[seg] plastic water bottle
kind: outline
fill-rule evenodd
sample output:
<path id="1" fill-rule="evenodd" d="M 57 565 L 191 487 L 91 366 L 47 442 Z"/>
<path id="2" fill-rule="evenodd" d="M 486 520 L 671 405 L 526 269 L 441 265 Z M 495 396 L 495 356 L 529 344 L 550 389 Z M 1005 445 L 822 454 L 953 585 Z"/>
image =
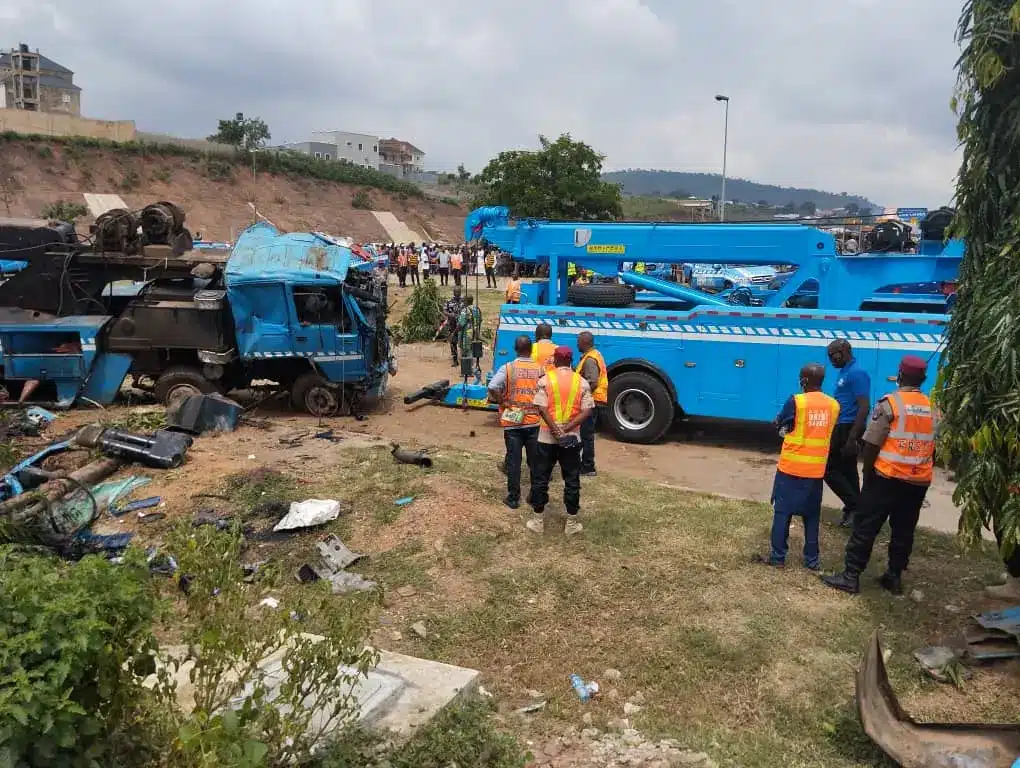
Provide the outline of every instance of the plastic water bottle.
<path id="1" fill-rule="evenodd" d="M 584 703 L 589 701 L 592 697 L 593 693 L 589 685 L 577 674 L 571 674 L 570 679 L 571 683 L 581 702 Z"/>

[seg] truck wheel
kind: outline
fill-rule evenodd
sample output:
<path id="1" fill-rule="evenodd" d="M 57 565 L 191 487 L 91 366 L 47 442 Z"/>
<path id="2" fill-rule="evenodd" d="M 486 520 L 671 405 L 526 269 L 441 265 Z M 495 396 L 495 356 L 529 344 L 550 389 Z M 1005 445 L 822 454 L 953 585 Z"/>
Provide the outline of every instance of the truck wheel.
<path id="1" fill-rule="evenodd" d="M 662 437 L 674 420 L 674 405 L 665 384 L 655 375 L 639 371 L 619 373 L 610 380 L 608 398 L 608 412 L 611 428 L 618 439 L 625 442 L 648 444 L 655 442 Z"/>
<path id="2" fill-rule="evenodd" d="M 292 401 L 295 407 L 317 417 L 327 417 L 336 415 L 341 409 L 341 399 L 340 390 L 315 373 L 307 373 L 298 378 L 292 390 Z"/>
<path id="3" fill-rule="evenodd" d="M 593 283 L 589 284 L 572 285 L 568 289 L 568 303 L 585 306 L 619 308 L 628 306 L 635 301 L 635 289 L 628 285 L 617 283 Z"/>
<path id="4" fill-rule="evenodd" d="M 154 389 L 154 395 L 159 402 L 169 404 L 178 398 L 200 394 L 209 394 L 215 392 L 217 388 L 214 383 L 205 378 L 199 370 L 186 366 L 172 366 L 160 375 L 156 382 Z"/>

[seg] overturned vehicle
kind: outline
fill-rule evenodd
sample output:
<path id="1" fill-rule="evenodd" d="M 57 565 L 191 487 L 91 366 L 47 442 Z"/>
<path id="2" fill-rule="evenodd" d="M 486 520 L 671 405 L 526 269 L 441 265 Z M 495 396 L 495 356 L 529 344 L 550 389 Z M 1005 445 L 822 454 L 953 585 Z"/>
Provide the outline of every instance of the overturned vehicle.
<path id="1" fill-rule="evenodd" d="M 41 244 L 18 254 L 27 264 L 0 287 L 0 398 L 15 400 L 29 387 L 31 401 L 66 407 L 81 399 L 102 404 L 112 402 L 127 380 L 165 403 L 184 395 L 265 387 L 288 391 L 295 406 L 321 417 L 351 413 L 384 393 L 389 376 L 395 373 L 386 321 L 386 286 L 358 249 L 319 233 L 283 233 L 263 222 L 246 229 L 229 252 L 194 251 L 181 210 L 169 203 L 159 203 L 163 214 L 114 210 L 97 220 L 91 246 L 36 232 L 31 240 Z M 37 228 L 54 226 L 36 221 Z"/>

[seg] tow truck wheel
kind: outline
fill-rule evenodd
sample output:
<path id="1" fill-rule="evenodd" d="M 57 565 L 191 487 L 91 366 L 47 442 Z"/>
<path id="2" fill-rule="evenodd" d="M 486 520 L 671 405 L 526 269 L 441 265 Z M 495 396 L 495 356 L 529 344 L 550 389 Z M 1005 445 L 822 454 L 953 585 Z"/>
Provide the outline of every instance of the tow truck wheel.
<path id="1" fill-rule="evenodd" d="M 157 380 L 154 389 L 154 395 L 159 402 L 166 404 L 183 397 L 200 394 L 209 394 L 216 391 L 216 385 L 205 377 L 197 369 L 186 366 L 176 366 L 168 368 Z"/>
<path id="2" fill-rule="evenodd" d="M 619 373 L 610 380 L 608 398 L 609 424 L 618 439 L 625 442 L 648 444 L 658 441 L 674 421 L 674 405 L 665 384 L 654 375 L 639 371 Z"/>
<path id="3" fill-rule="evenodd" d="M 295 407 L 305 411 L 314 416 L 321 417 L 335 416 L 340 410 L 341 404 L 340 391 L 317 374 L 310 373 L 302 376 L 296 381 L 292 391 L 292 400 Z"/>

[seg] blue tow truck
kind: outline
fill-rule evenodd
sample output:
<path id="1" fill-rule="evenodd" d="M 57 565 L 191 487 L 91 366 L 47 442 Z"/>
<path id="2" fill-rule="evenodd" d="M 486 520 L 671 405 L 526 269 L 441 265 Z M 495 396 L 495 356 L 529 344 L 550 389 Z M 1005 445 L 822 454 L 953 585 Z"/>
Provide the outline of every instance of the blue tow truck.
<path id="1" fill-rule="evenodd" d="M 320 234 L 283 233 L 262 222 L 241 234 L 229 254 L 190 250 L 181 215 L 162 228 L 151 226 L 151 218 L 94 235 L 91 247 L 48 233 L 34 233 L 31 240 L 39 245 L 25 250 L 26 266 L 0 285 L 0 387 L 12 402 L 28 381 L 40 382 L 33 400 L 67 408 L 80 398 L 105 405 L 113 401 L 127 378 L 165 403 L 185 394 L 224 392 L 251 387 L 254 383 L 290 392 L 294 406 L 320 416 L 349 413 L 381 395 L 395 369 L 390 349 L 385 283 L 373 275 L 372 264 L 354 256 L 349 247 Z"/>
<path id="2" fill-rule="evenodd" d="M 948 319 L 944 311 L 892 312 L 867 308 L 880 287 L 912 284 L 951 285 L 956 279 L 964 249 L 961 241 L 923 240 L 916 253 L 895 252 L 839 254 L 832 234 L 801 224 L 684 224 L 560 222 L 530 219 L 513 220 L 505 207 L 484 207 L 471 212 L 465 224 L 465 239 L 486 241 L 511 254 L 515 260 L 548 264 L 548 278 L 524 284 L 521 303 L 501 306 L 494 353 L 495 368 L 513 358 L 513 340 L 520 334 L 532 336 L 539 322 L 552 326 L 554 342 L 575 347 L 577 333 L 590 330 L 607 363 L 610 375 L 608 425 L 620 440 L 642 443 L 656 442 L 680 415 L 770 422 L 788 396 L 798 389 L 798 372 L 805 363 L 826 363 L 826 345 L 836 338 L 850 340 L 859 363 L 871 373 L 873 401 L 893 386 L 899 361 L 905 353 L 936 361 Z M 791 276 L 765 296 L 761 306 L 746 306 L 672 282 L 620 270 L 623 260 L 665 263 L 733 264 L 793 267 Z M 485 396 L 483 382 L 448 385 L 438 382 L 415 394 L 448 405 L 482 406 Z M 569 261 L 603 276 L 617 274 L 616 280 L 568 287 L 565 269 Z M 814 307 L 786 306 L 791 298 L 810 290 Z"/>

